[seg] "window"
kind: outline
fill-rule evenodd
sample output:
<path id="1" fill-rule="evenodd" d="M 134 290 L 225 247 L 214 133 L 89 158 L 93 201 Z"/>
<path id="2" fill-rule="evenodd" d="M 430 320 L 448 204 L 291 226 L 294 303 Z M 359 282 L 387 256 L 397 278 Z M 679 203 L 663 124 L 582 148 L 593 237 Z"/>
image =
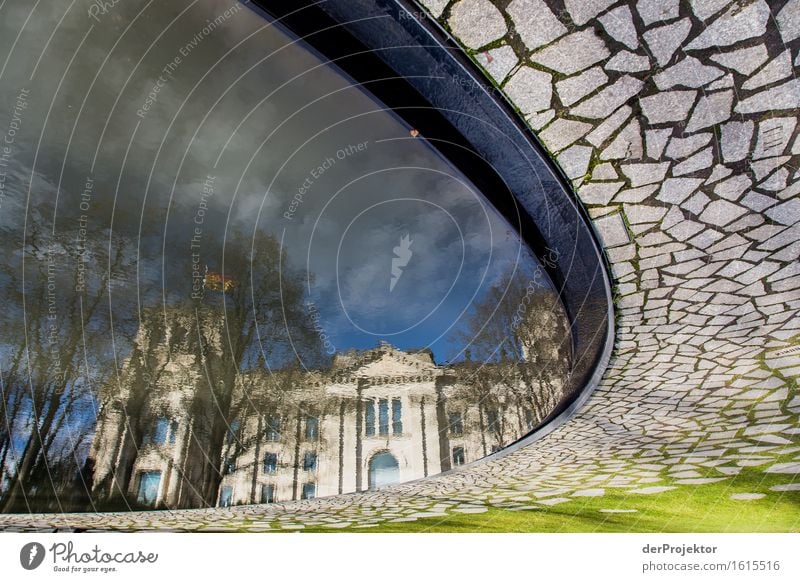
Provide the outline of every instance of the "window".
<path id="1" fill-rule="evenodd" d="M 169 440 L 169 444 L 175 444 L 177 439 L 177 434 L 179 426 L 178 422 L 173 420 L 170 424 L 168 442 Z"/>
<path id="2" fill-rule="evenodd" d="M 263 472 L 266 474 L 273 474 L 277 472 L 277 453 L 271 452 L 267 452 L 264 456 Z"/>
<path id="3" fill-rule="evenodd" d="M 528 430 L 532 430 L 534 424 L 532 411 L 529 409 L 525 409 L 525 420 Z"/>
<path id="4" fill-rule="evenodd" d="M 463 436 L 463 420 L 461 412 L 451 412 L 448 416 L 449 427 L 451 436 Z"/>
<path id="5" fill-rule="evenodd" d="M 169 423 L 165 417 L 157 417 L 153 425 L 149 435 L 145 437 L 145 444 L 148 442 L 154 445 L 164 445 L 167 441 L 167 435 Z"/>
<path id="6" fill-rule="evenodd" d="M 365 409 L 365 436 L 375 436 L 375 403 L 373 399 L 369 399 L 365 401 L 366 408 Z"/>
<path id="7" fill-rule="evenodd" d="M 261 503 L 275 503 L 275 485 L 271 484 L 261 485 Z"/>
<path id="8" fill-rule="evenodd" d="M 266 439 L 269 441 L 279 441 L 281 437 L 281 418 L 278 416 L 270 416 L 267 420 L 267 430 Z"/>
<path id="9" fill-rule="evenodd" d="M 465 457 L 464 448 L 460 446 L 452 448 L 453 466 L 459 466 L 465 464 Z"/>
<path id="10" fill-rule="evenodd" d="M 316 490 L 316 486 L 314 482 L 304 483 L 302 490 L 302 499 L 311 499 L 315 498 Z"/>
<path id="11" fill-rule="evenodd" d="M 487 427 L 489 432 L 500 433 L 500 428 L 499 415 L 497 409 L 492 409 L 487 411 Z"/>
<path id="12" fill-rule="evenodd" d="M 232 474 L 236 469 L 236 461 L 235 457 L 230 456 L 225 459 L 223 466 L 223 475 Z"/>
<path id="13" fill-rule="evenodd" d="M 305 423 L 305 436 L 306 440 L 315 440 L 318 438 L 319 420 L 316 416 L 307 416 Z"/>
<path id="14" fill-rule="evenodd" d="M 392 400 L 392 431 L 394 435 L 401 435 L 403 431 L 402 416 L 402 406 L 401 401 L 398 397 Z"/>
<path id="15" fill-rule="evenodd" d="M 138 503 L 143 505 L 154 506 L 158 498 L 161 475 L 161 471 L 147 471 L 141 473 L 140 476 L 137 498 Z"/>
<path id="16" fill-rule="evenodd" d="M 219 507 L 230 507 L 232 504 L 232 486 L 224 486 L 221 490 L 219 502 Z"/>
<path id="17" fill-rule="evenodd" d="M 304 456 L 303 465 L 303 470 L 308 471 L 312 471 L 316 470 L 317 464 L 317 454 L 314 452 L 306 452 Z"/>
<path id="18" fill-rule="evenodd" d="M 379 421 L 379 434 L 382 436 L 388 435 L 389 424 L 388 399 L 379 399 L 379 409 L 378 413 Z"/>

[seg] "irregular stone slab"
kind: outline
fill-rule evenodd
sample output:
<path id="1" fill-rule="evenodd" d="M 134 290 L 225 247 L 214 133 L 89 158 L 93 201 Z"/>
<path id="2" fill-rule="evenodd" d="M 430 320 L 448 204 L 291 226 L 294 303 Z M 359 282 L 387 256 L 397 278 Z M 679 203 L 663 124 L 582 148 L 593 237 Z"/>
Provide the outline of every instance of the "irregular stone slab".
<path id="1" fill-rule="evenodd" d="M 564 4 L 574 23 L 580 26 L 586 23 L 618 0 L 564 0 Z"/>
<path id="2" fill-rule="evenodd" d="M 786 168 L 781 168 L 770 176 L 768 179 L 759 183 L 758 187 L 763 190 L 776 191 L 783 190 L 787 187 L 788 171 Z"/>
<path id="3" fill-rule="evenodd" d="M 703 180 L 698 178 L 669 178 L 662 183 L 657 199 L 664 202 L 672 204 L 679 204 L 698 189 Z"/>
<path id="4" fill-rule="evenodd" d="M 628 6 L 624 5 L 609 12 L 598 19 L 601 24 L 609 35 L 616 40 L 624 44 L 631 49 L 636 49 L 639 45 L 639 36 L 633 23 L 631 12 Z"/>
<path id="5" fill-rule="evenodd" d="M 507 30 L 506 22 L 501 12 L 488 0 L 459 0 L 451 9 L 448 24 L 456 37 L 464 44 L 470 48 L 477 49 L 502 37 L 506 34 Z"/>
<path id="6" fill-rule="evenodd" d="M 421 2 L 425 8 L 427 8 L 432 15 L 437 18 L 441 15 L 450 0 L 421 0 Z"/>
<path id="7" fill-rule="evenodd" d="M 737 493 L 730 495 L 730 499 L 735 500 L 739 500 L 748 501 L 761 499 L 767 496 L 762 493 Z"/>
<path id="8" fill-rule="evenodd" d="M 583 176 L 586 174 L 591 157 L 592 149 L 590 146 L 575 145 L 563 151 L 558 157 L 557 161 L 569 179 L 575 179 Z"/>
<path id="9" fill-rule="evenodd" d="M 660 159 L 667 143 L 672 133 L 672 129 L 654 129 L 654 130 L 645 130 L 646 151 L 648 157 L 656 160 Z"/>
<path id="10" fill-rule="evenodd" d="M 732 69 L 745 75 L 751 74 L 767 60 L 768 56 L 768 52 L 765 45 L 761 44 L 753 47 L 749 47 L 723 53 L 718 53 L 710 55 L 710 59 L 727 68 Z"/>
<path id="11" fill-rule="evenodd" d="M 732 2 L 732 0 L 689 0 L 690 5 L 694 13 L 699 19 L 704 20 L 715 14 Z"/>
<path id="12" fill-rule="evenodd" d="M 759 123 L 759 129 L 757 143 L 751 155 L 751 159 L 756 160 L 761 158 L 779 156 L 783 154 L 793 134 L 797 121 L 797 117 L 778 117 L 767 119 Z"/>
<path id="13" fill-rule="evenodd" d="M 702 96 L 699 100 L 693 111 L 685 131 L 691 133 L 703 128 L 718 124 L 730 118 L 733 99 L 733 90 L 727 90 Z"/>
<path id="14" fill-rule="evenodd" d="M 612 164 L 610 163 L 602 163 L 594 167 L 591 178 L 593 180 L 615 180 L 619 178 L 619 177 Z"/>
<path id="15" fill-rule="evenodd" d="M 733 170 L 724 166 L 717 164 L 712 171 L 711 175 L 709 177 L 704 184 L 711 184 L 721 179 L 726 177 L 731 174 Z"/>
<path id="16" fill-rule="evenodd" d="M 534 53 L 530 56 L 531 61 L 558 72 L 568 75 L 576 73 L 608 57 L 610 53 L 602 39 L 591 29 L 587 29 L 566 36 L 552 44 Z"/>
<path id="17" fill-rule="evenodd" d="M 608 82 L 608 77 L 601 67 L 598 66 L 585 71 L 578 75 L 559 81 L 555 83 L 556 90 L 562 103 L 566 106 L 571 105 L 601 86 Z"/>
<path id="18" fill-rule="evenodd" d="M 600 236 L 604 246 L 608 248 L 628 244 L 630 240 L 628 232 L 620 213 L 616 213 L 611 215 L 600 218 L 594 220 L 594 224 Z"/>
<path id="19" fill-rule="evenodd" d="M 749 426 L 745 429 L 743 434 L 747 436 L 769 434 L 767 433 L 781 432 L 793 425 L 789 424 L 782 424 L 772 424 L 762 425 L 758 424 Z"/>
<path id="20" fill-rule="evenodd" d="M 683 471 L 678 471 L 674 473 L 669 473 L 669 477 L 675 479 L 696 478 L 700 478 L 701 474 L 695 470 L 687 470 Z"/>
<path id="21" fill-rule="evenodd" d="M 578 195 L 585 204 L 592 204 L 607 205 L 624 184 L 623 182 L 592 182 L 582 185 L 578 190 Z"/>
<path id="22" fill-rule="evenodd" d="M 740 174 L 721 182 L 714 187 L 714 193 L 721 197 L 731 201 L 737 200 L 745 190 L 747 190 L 752 184 L 752 182 L 746 174 Z"/>
<path id="23" fill-rule="evenodd" d="M 702 147 L 709 143 L 712 137 L 712 133 L 708 132 L 694 135 L 684 138 L 672 138 L 666 150 L 666 156 L 673 159 L 681 159 L 690 155 Z"/>
<path id="24" fill-rule="evenodd" d="M 659 187 L 655 184 L 651 185 L 645 186 L 639 188 L 627 189 L 620 192 L 614 199 L 615 203 L 625 202 L 632 203 L 638 203 L 648 199 L 651 195 Z"/>
<path id="25" fill-rule="evenodd" d="M 647 56 L 634 54 L 628 51 L 620 51 L 605 64 L 605 69 L 614 71 L 629 72 L 637 72 L 647 70 L 651 68 L 650 61 Z"/>
<path id="26" fill-rule="evenodd" d="M 632 108 L 626 105 L 616 111 L 589 134 L 586 137 L 586 141 L 597 147 L 601 146 L 630 116 L 632 112 Z"/>
<path id="27" fill-rule="evenodd" d="M 590 131 L 593 127 L 591 124 L 568 119 L 558 118 L 539 134 L 539 137 L 548 149 L 553 152 L 557 152 L 565 148 Z"/>
<path id="28" fill-rule="evenodd" d="M 709 147 L 675 166 L 672 171 L 672 175 L 676 177 L 696 172 L 709 167 L 713 164 L 713 147 Z"/>
<path id="29" fill-rule="evenodd" d="M 800 491 L 800 483 L 789 483 L 791 484 L 776 485 L 771 487 L 770 490 L 779 492 L 790 491 Z"/>
<path id="30" fill-rule="evenodd" d="M 605 118 L 634 96 L 639 93 L 644 85 L 643 81 L 630 76 L 626 75 L 601 91 L 596 95 L 584 101 L 577 106 L 571 109 L 571 114 L 580 117 L 595 119 Z"/>
<path id="31" fill-rule="evenodd" d="M 756 0 L 742 7 L 737 3 L 715 20 L 696 38 L 686 46 L 686 50 L 693 50 L 732 45 L 746 39 L 756 37 L 764 34 L 770 14 L 769 7 L 764 0 Z"/>
<path id="32" fill-rule="evenodd" d="M 731 222 L 747 212 L 744 208 L 725 200 L 714 200 L 708 205 L 699 217 L 701 221 L 718 226 L 723 226 Z"/>
<path id="33" fill-rule="evenodd" d="M 762 212 L 766 209 L 776 204 L 777 200 L 761 194 L 750 191 L 742 200 L 742 204 L 754 212 Z"/>
<path id="34" fill-rule="evenodd" d="M 672 20 L 679 17 L 679 0 L 639 0 L 636 4 L 636 9 L 646 27 L 654 23 L 659 22 Z"/>
<path id="35" fill-rule="evenodd" d="M 776 21 L 783 40 L 786 43 L 800 37 L 800 0 L 790 0 L 776 16 Z"/>
<path id="36" fill-rule="evenodd" d="M 682 121 L 686 118 L 695 100 L 697 94 L 697 90 L 678 90 L 674 91 L 667 91 L 640 98 L 640 105 L 644 114 L 648 119 L 651 124 Z"/>
<path id="37" fill-rule="evenodd" d="M 670 60 L 672 56 L 687 37 L 691 29 L 691 22 L 689 18 L 685 18 L 675 23 L 646 31 L 643 35 L 644 39 L 660 66 L 665 66 Z"/>
<path id="38" fill-rule="evenodd" d="M 512 47 L 508 45 L 504 45 L 476 55 L 476 59 L 497 83 L 502 83 L 508 74 L 518 62 L 516 55 Z"/>
<path id="39" fill-rule="evenodd" d="M 730 88 L 734 87 L 734 79 L 732 73 L 727 73 L 723 77 L 708 85 L 707 88 L 709 91 L 713 91 L 726 88 Z"/>
<path id="40" fill-rule="evenodd" d="M 549 108 L 552 97 L 552 75 L 529 67 L 523 66 L 512 76 L 505 86 L 505 92 L 524 114 L 535 113 Z"/>
<path id="41" fill-rule="evenodd" d="M 607 148 L 600 155 L 600 160 L 619 159 L 628 159 L 633 160 L 642 158 L 643 150 L 640 124 L 638 119 L 633 119 L 617 136 Z"/>
<path id="42" fill-rule="evenodd" d="M 800 219 L 800 198 L 794 198 L 785 202 L 766 211 L 765 214 L 774 221 L 788 226 L 797 223 Z"/>
<path id="43" fill-rule="evenodd" d="M 723 71 L 719 68 L 702 64 L 699 60 L 691 56 L 689 56 L 668 68 L 654 77 L 654 81 L 659 89 L 664 90 L 679 85 L 691 88 L 699 88 L 724 75 Z"/>
<path id="44" fill-rule="evenodd" d="M 796 462 L 792 463 L 781 463 L 773 465 L 764 470 L 767 473 L 792 474 L 800 474 L 800 462 Z"/>
<path id="45" fill-rule="evenodd" d="M 670 164 L 668 161 L 661 163 L 650 163 L 628 164 L 620 166 L 621 171 L 629 178 L 632 187 L 636 187 L 662 181 L 665 176 Z"/>
<path id="46" fill-rule="evenodd" d="M 604 496 L 605 490 L 601 488 L 596 488 L 594 489 L 588 489 L 575 491 L 572 495 L 574 497 L 597 497 Z"/>
<path id="47" fill-rule="evenodd" d="M 506 11 L 511 17 L 516 31 L 530 50 L 534 50 L 553 41 L 563 35 L 567 33 L 567 29 L 555 16 L 543 0 L 514 0 L 508 7 Z"/>
<path id="48" fill-rule="evenodd" d="M 660 221 L 667 212 L 667 208 L 656 206 L 624 204 L 624 210 L 625 214 L 631 224 L 647 223 Z"/>
<path id="49" fill-rule="evenodd" d="M 771 84 L 787 77 L 791 76 L 793 72 L 791 56 L 791 50 L 787 49 L 770 62 L 756 74 L 742 84 L 742 88 L 746 90 L 752 90 L 768 84 Z"/>
<path id="50" fill-rule="evenodd" d="M 702 224 L 692 221 L 685 220 L 681 222 L 669 229 L 669 234 L 678 240 L 684 241 L 690 238 L 705 228 Z"/>
<path id="51" fill-rule="evenodd" d="M 560 498 L 556 497 L 558 498 L 553 498 L 542 500 L 537 501 L 537 503 L 548 506 L 552 506 L 566 502 L 571 500 L 567 498 Z"/>
<path id="52" fill-rule="evenodd" d="M 721 126 L 721 152 L 723 160 L 728 163 L 744 160 L 747 157 L 750 150 L 750 144 L 754 129 L 754 121 L 748 121 L 743 122 L 735 121 L 731 121 Z"/>
<path id="53" fill-rule="evenodd" d="M 544 112 L 529 114 L 526 117 L 528 123 L 533 129 L 537 131 L 541 129 L 554 119 L 556 110 L 550 109 Z"/>
<path id="54" fill-rule="evenodd" d="M 677 488 L 672 486 L 652 486 L 638 489 L 634 489 L 628 490 L 629 493 L 633 493 L 638 494 L 647 495 L 660 493 L 671 490 Z"/>
<path id="55" fill-rule="evenodd" d="M 789 156 L 782 156 L 780 157 L 773 157 L 761 160 L 750 162 L 750 168 L 753 172 L 759 181 L 779 167 L 788 162 L 791 157 Z"/>

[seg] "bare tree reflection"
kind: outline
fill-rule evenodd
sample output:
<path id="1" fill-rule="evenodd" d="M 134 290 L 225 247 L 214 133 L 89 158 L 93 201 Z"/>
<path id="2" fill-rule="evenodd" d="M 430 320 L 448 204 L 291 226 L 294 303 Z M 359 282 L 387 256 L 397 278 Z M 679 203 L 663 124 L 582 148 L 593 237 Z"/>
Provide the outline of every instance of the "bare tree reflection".
<path id="1" fill-rule="evenodd" d="M 113 360 L 108 352 L 108 342 L 102 337 L 106 331 L 108 287 L 130 270 L 127 239 L 119 237 L 110 242 L 101 236 L 77 246 L 73 235 L 46 233 L 39 222 L 32 222 L 25 246 L 17 253 L 10 253 L 3 265 L 3 292 L 7 315 L 2 321 L 2 337 L 19 338 L 18 342 L 4 344 L 2 377 L 4 426 L 0 433 L 1 507 L 4 512 L 38 509 L 62 510 L 72 502 L 65 491 L 82 492 L 86 487 L 75 487 L 75 480 L 84 477 L 75 469 L 85 457 L 88 441 L 94 427 L 95 387 L 108 381 L 113 371 Z M 99 274 L 90 284 L 84 277 L 86 269 Z"/>
<path id="2" fill-rule="evenodd" d="M 571 367 L 571 336 L 566 316 L 558 296 L 549 288 L 537 283 L 536 271 L 531 278 L 517 272 L 504 276 L 476 303 L 466 329 L 460 333 L 465 350 L 467 361 L 456 368 L 461 381 L 475 391 L 474 397 L 489 394 L 488 387 L 502 385 L 506 390 L 526 399 L 534 416 L 534 423 L 538 424 L 559 402 L 564 392 Z"/>
<path id="3" fill-rule="evenodd" d="M 146 310 L 119 386 L 111 384 L 104 388 L 101 399 L 104 408 L 91 462 L 106 459 L 102 466 L 94 466 L 95 480 L 93 486 L 100 498 L 113 505 L 128 495 L 135 483 L 134 465 L 158 442 L 181 443 L 176 459 L 195 459 L 193 463 L 179 463 L 169 469 L 180 482 L 176 506 L 199 506 L 215 504 L 222 472 L 222 448 L 236 432 L 236 419 L 243 408 L 252 404 L 248 399 L 249 370 L 297 367 L 295 351 L 303 357 L 303 365 L 320 365 L 322 359 L 319 341 L 303 308 L 303 287 L 298 275 L 280 267 L 286 263 L 275 238 L 257 233 L 252 241 L 243 236 L 235 237 L 226 250 L 224 279 L 231 283 L 214 291 L 209 283 L 201 300 L 181 300 L 162 308 Z M 115 444 L 112 453 L 102 450 L 111 441 Z M 275 378 L 282 378 L 287 372 L 281 371 Z"/>

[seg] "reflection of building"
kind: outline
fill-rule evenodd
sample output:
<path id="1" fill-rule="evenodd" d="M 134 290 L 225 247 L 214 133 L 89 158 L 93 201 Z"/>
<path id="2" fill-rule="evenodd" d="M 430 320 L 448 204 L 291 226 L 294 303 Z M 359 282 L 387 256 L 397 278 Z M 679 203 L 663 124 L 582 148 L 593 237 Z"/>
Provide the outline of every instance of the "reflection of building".
<path id="1" fill-rule="evenodd" d="M 130 426 L 142 422 L 123 417 L 121 403 L 107 405 L 102 412 L 92 452 L 95 494 L 100 497 L 122 493 L 144 506 L 195 507 L 210 503 L 198 491 L 202 473 L 212 468 L 220 473 L 216 504 L 223 505 L 284 501 L 364 490 L 435 474 L 480 458 L 523 436 L 548 410 L 535 414 L 528 395 L 519 382 L 488 380 L 476 366 L 437 367 L 429 351 L 403 352 L 385 343 L 371 350 L 339 354 L 329 371 L 267 373 L 261 370 L 244 373 L 219 458 L 208 458 L 208 436 L 198 420 L 191 384 L 199 379 L 186 370 L 192 367 L 176 365 L 141 406 L 144 427 L 138 440 Z M 551 409 L 559 395 L 553 393 L 546 401 Z"/>

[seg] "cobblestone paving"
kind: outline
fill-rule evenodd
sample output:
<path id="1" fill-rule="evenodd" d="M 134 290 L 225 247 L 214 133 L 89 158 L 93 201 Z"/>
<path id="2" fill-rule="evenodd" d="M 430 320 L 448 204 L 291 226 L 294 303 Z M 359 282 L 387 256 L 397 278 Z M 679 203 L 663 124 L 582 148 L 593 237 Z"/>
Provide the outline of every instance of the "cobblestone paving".
<path id="1" fill-rule="evenodd" d="M 746 466 L 786 480 L 764 491 L 730 495 L 743 504 L 800 490 L 800 396 L 796 387 L 800 369 L 800 188 L 798 120 L 800 105 L 800 1 L 728 0 L 512 0 L 422 0 L 433 16 L 445 24 L 520 110 L 572 182 L 594 220 L 613 266 L 618 331 L 613 359 L 598 391 L 573 420 L 531 445 L 495 460 L 436 478 L 374 492 L 270 506 L 132 514 L 1 516 L 0 526 L 10 529 L 125 529 L 290 531 L 307 527 L 360 528 L 421 518 L 484 512 L 491 506 L 519 510 L 603 497 L 610 488 L 644 496 L 729 480 Z M 627 511 L 608 507 L 603 513 Z"/>

